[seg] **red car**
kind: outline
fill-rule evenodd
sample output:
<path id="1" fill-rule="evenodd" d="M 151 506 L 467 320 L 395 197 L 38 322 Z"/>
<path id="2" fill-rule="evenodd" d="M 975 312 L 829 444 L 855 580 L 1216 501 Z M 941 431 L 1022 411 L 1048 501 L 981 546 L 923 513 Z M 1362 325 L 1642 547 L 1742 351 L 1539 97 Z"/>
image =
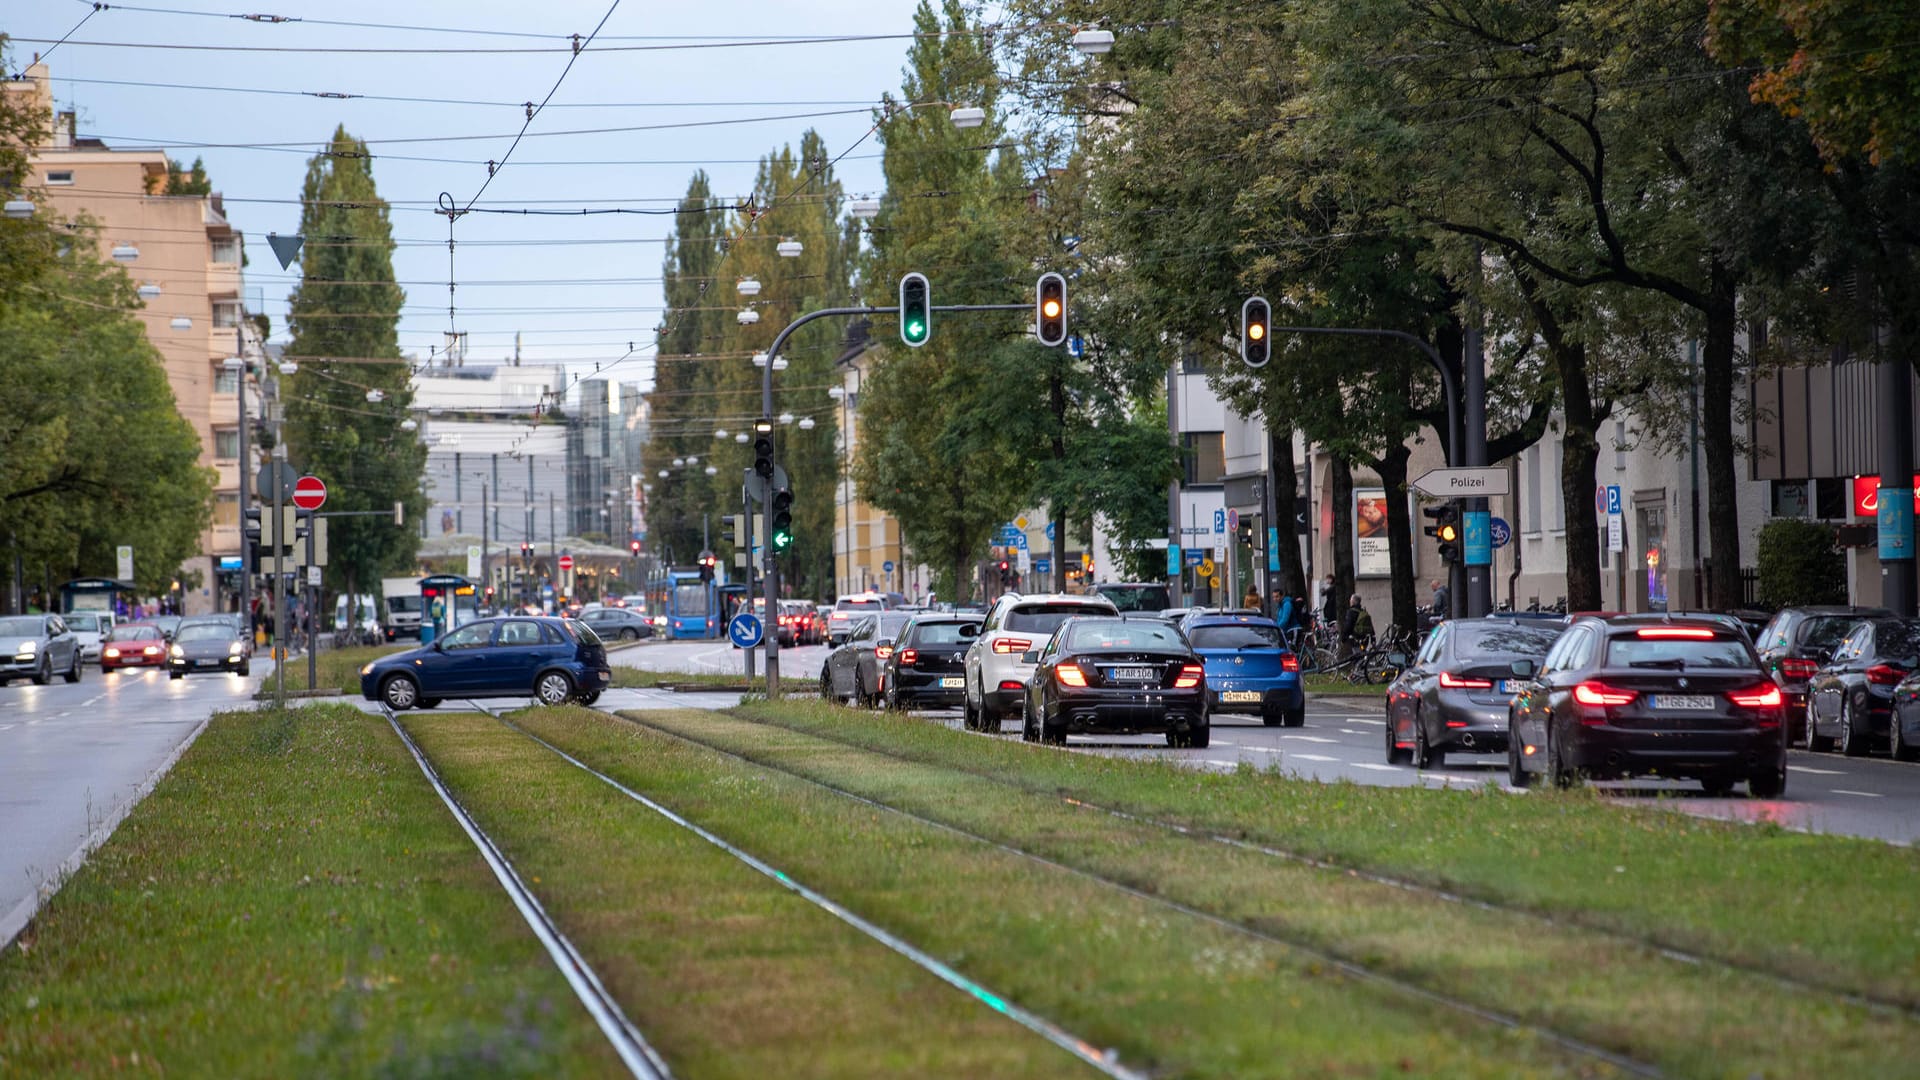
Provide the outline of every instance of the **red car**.
<path id="1" fill-rule="evenodd" d="M 128 623 L 114 627 L 102 645 L 101 662 L 103 673 L 130 667 L 147 667 L 164 668 L 167 663 L 167 642 L 161 629 L 155 625 L 143 623 Z"/>

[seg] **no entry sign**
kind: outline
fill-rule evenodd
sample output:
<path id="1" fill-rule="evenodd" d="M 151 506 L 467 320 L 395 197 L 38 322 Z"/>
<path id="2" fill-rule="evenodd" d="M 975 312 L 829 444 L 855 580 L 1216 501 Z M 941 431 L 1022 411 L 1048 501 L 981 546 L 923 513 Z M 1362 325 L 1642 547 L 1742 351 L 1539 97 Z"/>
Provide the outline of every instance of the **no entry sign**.
<path id="1" fill-rule="evenodd" d="M 299 478 L 294 487 L 292 501 L 297 508 L 309 511 L 319 510 L 324 504 L 327 497 L 327 488 L 319 478 L 311 475 L 306 475 Z"/>
<path id="2" fill-rule="evenodd" d="M 569 572 L 573 570 L 574 566 L 574 561 L 572 556 L 568 555 L 561 555 L 558 561 L 559 569 L 564 572 Z"/>

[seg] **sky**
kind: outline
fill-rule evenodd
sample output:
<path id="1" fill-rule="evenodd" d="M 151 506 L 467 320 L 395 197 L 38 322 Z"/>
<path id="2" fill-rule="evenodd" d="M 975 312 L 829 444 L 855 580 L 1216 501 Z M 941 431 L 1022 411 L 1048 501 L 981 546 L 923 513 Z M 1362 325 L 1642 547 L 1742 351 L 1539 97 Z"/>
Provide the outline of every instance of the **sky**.
<path id="1" fill-rule="evenodd" d="M 308 160 L 339 124 L 370 143 L 378 191 L 392 204 L 396 275 L 408 294 L 399 331 L 402 351 L 425 358 L 448 330 L 448 220 L 434 211 L 443 192 L 464 207 L 485 186 L 480 208 L 671 207 L 700 167 L 723 199 L 750 192 L 757 159 L 814 127 L 836 155 L 869 131 L 873 104 L 900 85 L 907 38 L 746 46 L 740 40 L 911 33 L 914 0 L 700 0 L 688 4 L 621 0 L 508 156 L 529 102 L 540 103 L 569 64 L 567 35 L 592 33 L 614 0 L 550 0 L 536 5 L 464 0 L 161 0 L 95 9 L 87 0 L 0 0 L 0 29 L 12 37 L 9 76 L 55 40 L 72 35 L 47 55 L 58 109 L 78 112 L 77 132 L 120 148 L 161 147 L 185 164 L 200 156 L 231 222 L 248 236 L 247 305 L 271 316 L 275 341 L 284 341 L 287 301 L 299 264 L 283 272 L 264 241 L 268 232 L 298 232 L 299 194 Z M 634 215 L 566 217 L 474 213 L 455 225 L 456 326 L 468 333 L 467 363 L 493 363 L 512 355 L 518 332 L 525 362 L 566 363 L 577 376 L 651 343 L 663 300 L 660 277 L 669 217 Z M 850 197 L 879 193 L 879 141 L 870 138 L 835 168 Z M 651 384 L 652 364 L 634 357 L 606 373 L 617 380 Z M 553 50 L 533 52 L 299 52 L 290 49 Z M 475 104 L 318 97 L 320 93 L 483 102 Z M 275 24 L 235 17 L 262 13 L 302 20 Z M 489 183 L 485 161 L 506 161 Z"/>

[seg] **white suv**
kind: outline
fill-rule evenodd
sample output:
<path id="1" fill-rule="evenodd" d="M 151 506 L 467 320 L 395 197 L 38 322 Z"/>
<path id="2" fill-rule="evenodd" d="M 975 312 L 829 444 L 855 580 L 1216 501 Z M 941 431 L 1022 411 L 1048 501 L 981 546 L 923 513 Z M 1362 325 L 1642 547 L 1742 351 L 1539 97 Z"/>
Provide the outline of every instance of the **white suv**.
<path id="1" fill-rule="evenodd" d="M 964 726 L 970 730 L 999 731 L 1004 717 L 1020 709 L 1035 666 L 1022 661 L 1023 653 L 1043 648 L 1059 625 L 1074 615 L 1117 615 L 1116 605 L 1103 597 L 1060 594 L 1023 595 L 1007 594 L 997 600 L 965 655 Z"/>

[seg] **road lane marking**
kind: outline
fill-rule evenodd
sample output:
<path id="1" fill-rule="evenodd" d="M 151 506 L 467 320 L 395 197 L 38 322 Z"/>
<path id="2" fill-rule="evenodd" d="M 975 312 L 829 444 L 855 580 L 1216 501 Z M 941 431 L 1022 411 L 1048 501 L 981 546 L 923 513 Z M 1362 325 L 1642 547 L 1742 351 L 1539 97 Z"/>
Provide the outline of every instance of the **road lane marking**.
<path id="1" fill-rule="evenodd" d="M 1211 765 L 1237 768 L 1240 762 L 1233 760 L 1209 759 L 1203 759 L 1204 763 Z"/>
<path id="2" fill-rule="evenodd" d="M 1339 741 L 1328 738 L 1306 735 L 1283 735 L 1279 738 L 1296 740 L 1324 744 L 1335 744 Z"/>
<path id="3" fill-rule="evenodd" d="M 1831 793 L 1835 794 L 1869 798 L 1883 798 L 1882 794 L 1842 789 L 1830 789 Z"/>
<path id="4" fill-rule="evenodd" d="M 1817 768 L 1790 764 L 1786 767 L 1789 771 L 1817 775 L 1832 776 L 1845 775 L 1844 771 Z"/>
<path id="5" fill-rule="evenodd" d="M 1295 753 L 1291 755 L 1293 760 L 1309 761 L 1314 762 L 1338 762 L 1340 759 L 1328 756 L 1302 753 Z"/>
<path id="6" fill-rule="evenodd" d="M 1284 753 L 1281 748 L 1274 747 L 1252 746 L 1246 746 L 1241 748 L 1247 752 L 1278 754 Z"/>
<path id="7" fill-rule="evenodd" d="M 1350 767 L 1371 771 L 1402 772 L 1402 768 L 1397 766 L 1374 763 L 1355 763 Z"/>
<path id="8" fill-rule="evenodd" d="M 1384 726 L 1386 722 L 1382 719 L 1355 717 L 1350 718 L 1344 718 L 1342 722 L 1351 723 L 1358 723 L 1375 726 Z"/>

